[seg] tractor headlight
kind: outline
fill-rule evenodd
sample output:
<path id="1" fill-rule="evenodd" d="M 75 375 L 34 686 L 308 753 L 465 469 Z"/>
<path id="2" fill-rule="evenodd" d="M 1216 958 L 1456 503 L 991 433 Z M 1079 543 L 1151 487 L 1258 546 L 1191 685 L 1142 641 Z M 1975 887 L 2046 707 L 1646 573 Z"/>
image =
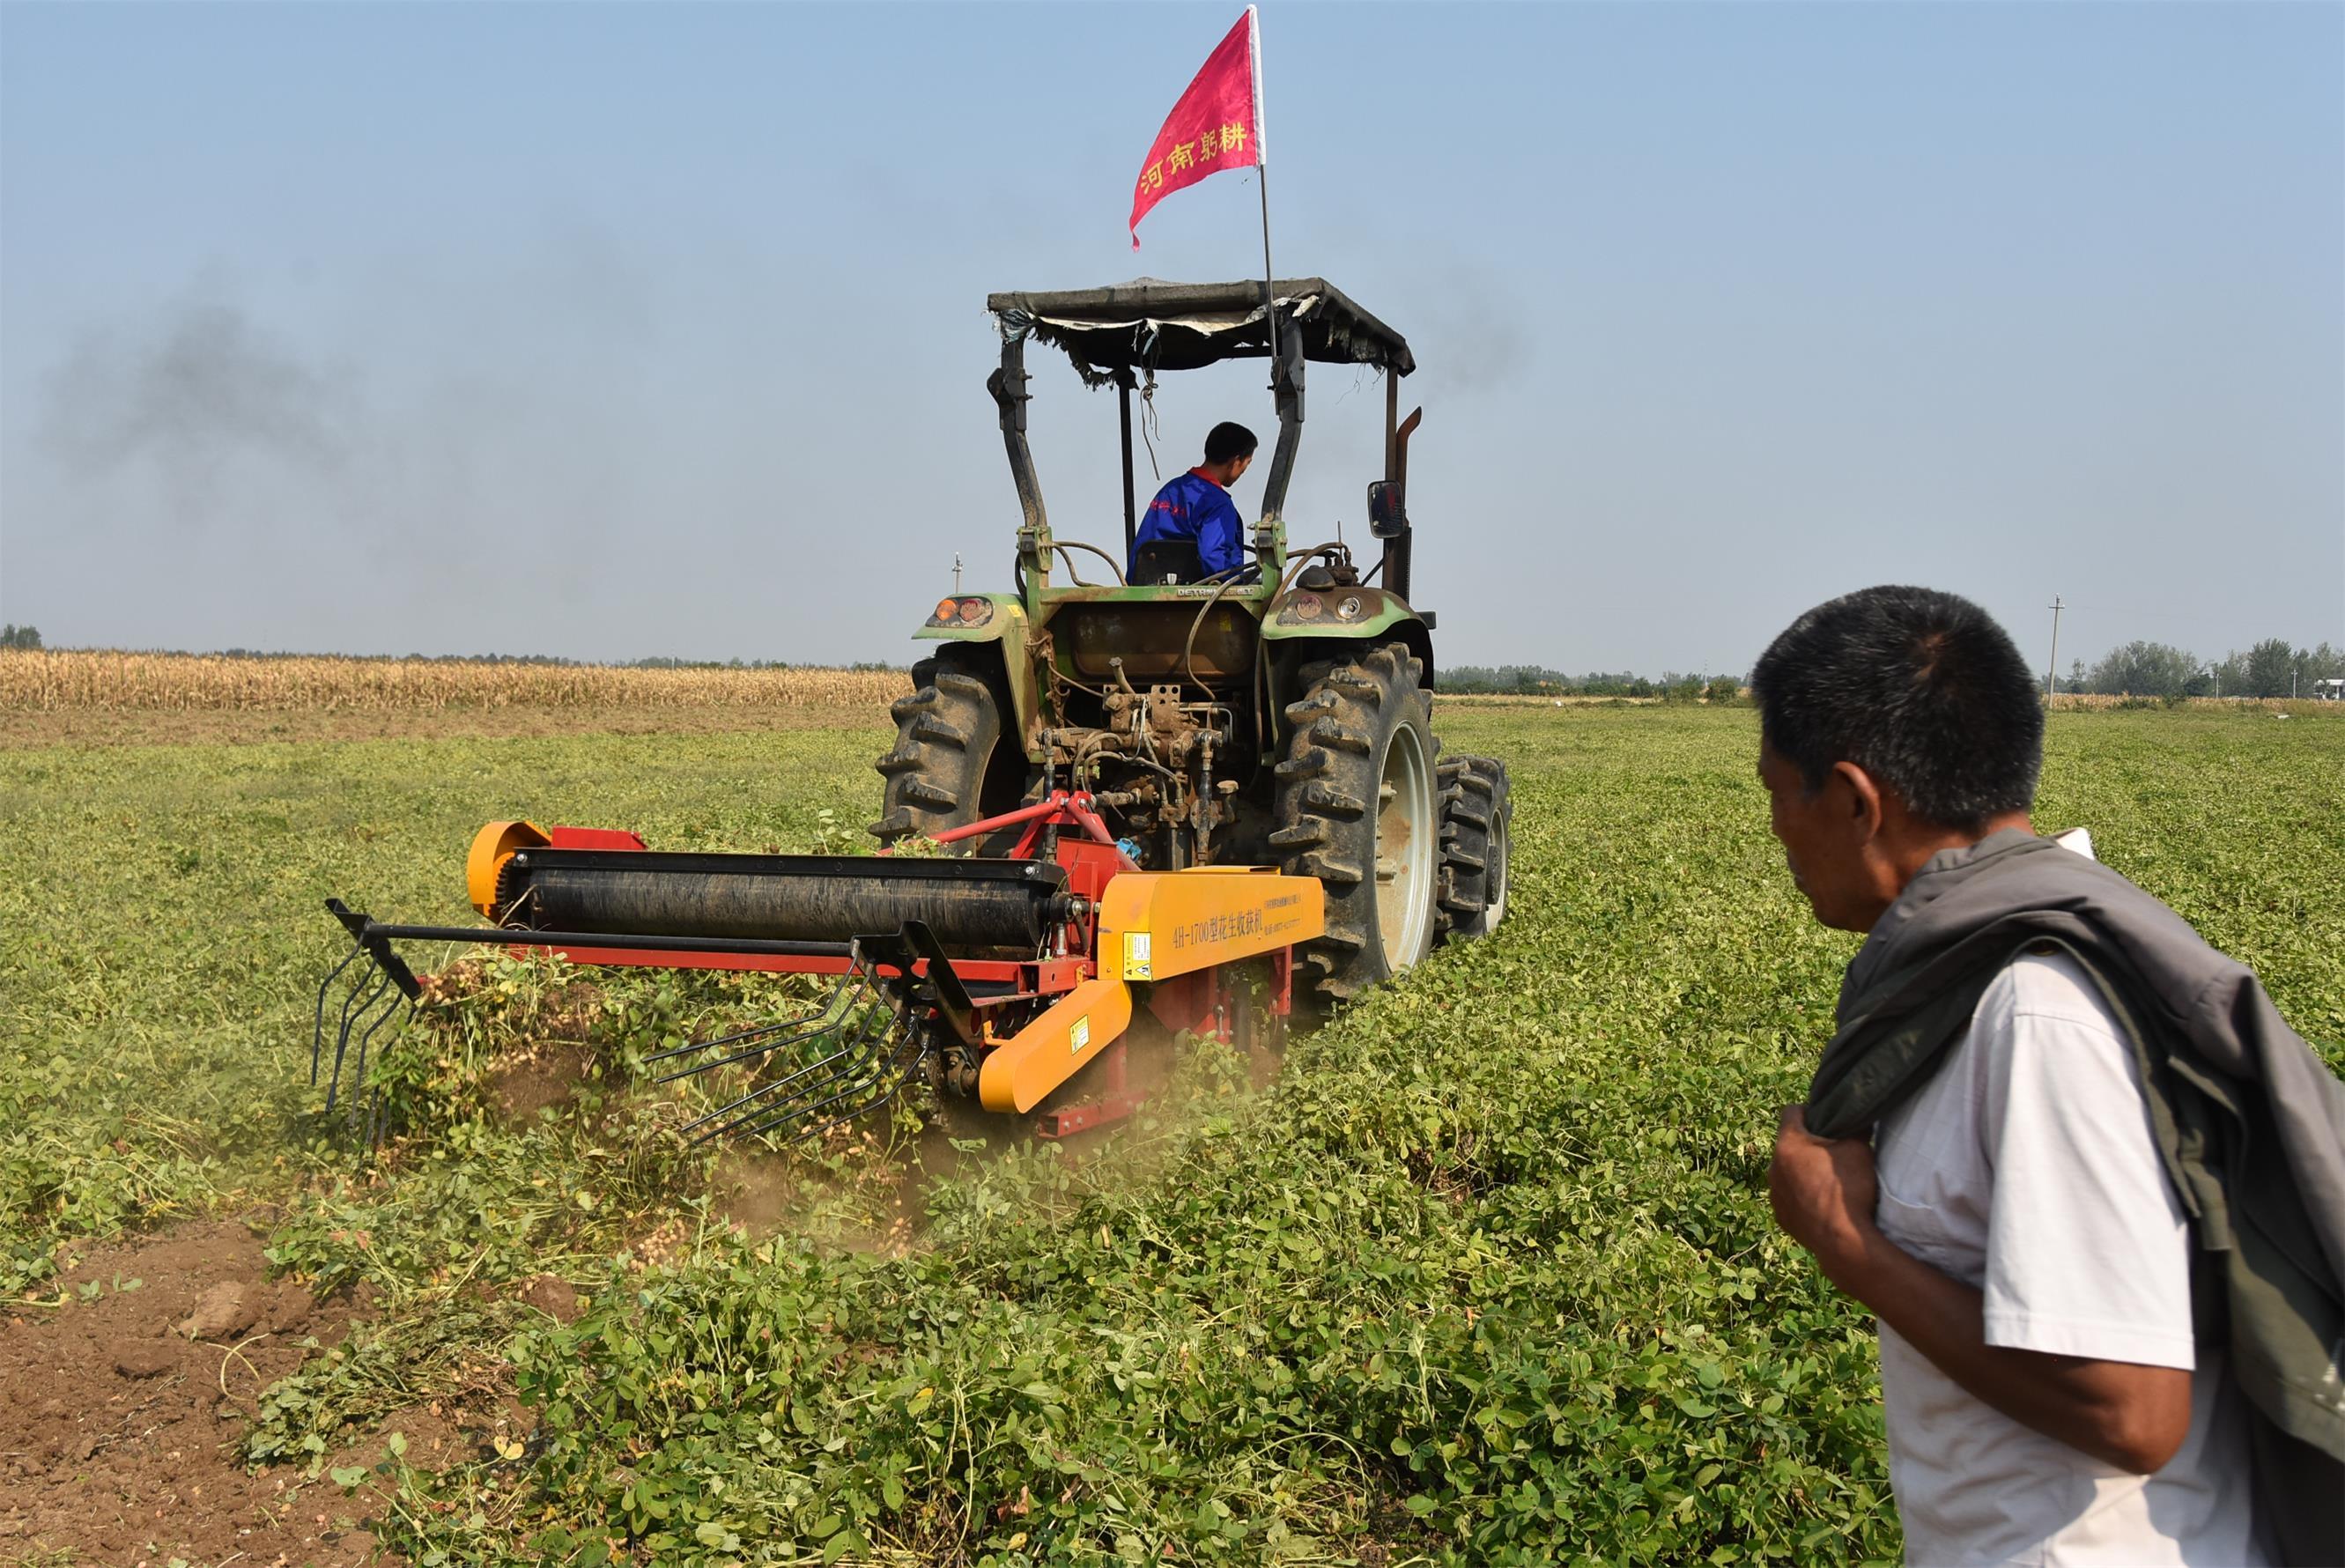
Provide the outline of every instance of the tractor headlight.
<path id="1" fill-rule="evenodd" d="M 995 606 L 990 600 L 979 597 L 952 598 L 947 597 L 938 602 L 927 624 L 932 626 L 962 627 L 983 626 L 991 620 Z"/>

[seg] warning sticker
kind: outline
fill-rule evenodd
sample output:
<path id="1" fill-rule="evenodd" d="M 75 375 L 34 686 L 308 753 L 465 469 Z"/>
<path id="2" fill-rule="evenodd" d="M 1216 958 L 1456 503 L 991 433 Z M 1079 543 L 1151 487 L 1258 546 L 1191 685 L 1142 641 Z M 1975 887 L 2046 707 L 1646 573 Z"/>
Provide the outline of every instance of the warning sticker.
<path id="1" fill-rule="evenodd" d="M 1071 1054 L 1079 1054 L 1087 1048 L 1091 1038 L 1091 1033 L 1088 1016 L 1076 1019 L 1070 1030 Z"/>
<path id="2" fill-rule="evenodd" d="M 1126 979 L 1147 980 L 1152 978 L 1151 932 L 1136 932 L 1126 934 Z"/>

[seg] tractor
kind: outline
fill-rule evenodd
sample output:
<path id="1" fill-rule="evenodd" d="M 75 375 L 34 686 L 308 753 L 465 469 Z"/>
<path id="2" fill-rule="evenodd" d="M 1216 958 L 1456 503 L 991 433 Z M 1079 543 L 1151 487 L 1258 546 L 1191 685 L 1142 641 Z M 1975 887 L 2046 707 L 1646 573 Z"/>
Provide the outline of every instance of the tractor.
<path id="1" fill-rule="evenodd" d="M 1013 591 L 941 599 L 917 636 L 942 645 L 914 667 L 915 693 L 894 705 L 898 742 L 877 765 L 887 784 L 876 836 L 888 843 L 1003 813 L 1061 785 L 1091 792 L 1143 868 L 1267 864 L 1319 880 L 1326 894 L 1326 930 L 1297 952 L 1311 1001 L 1335 1003 L 1421 959 L 1436 940 L 1482 934 L 1504 915 L 1509 805 L 1505 767 L 1489 758 L 1439 757 L 1430 728 L 1435 616 L 1408 604 L 1413 533 L 1405 505 L 1407 445 L 1423 411 L 1399 420 L 1399 381 L 1416 368 L 1406 340 L 1322 279 L 1279 281 L 1273 317 L 1260 283 L 1181 284 L 1149 281 L 1082 290 L 995 293 L 987 301 L 1001 336 L 1000 363 L 988 379 L 1020 508 Z M 1203 578 L 1194 545 L 1152 544 L 1126 582 L 1136 529 L 1132 395 L 1159 372 L 1271 355 L 1277 430 L 1247 570 Z M 1290 549 L 1283 510 L 1304 423 L 1304 369 L 1310 361 L 1372 367 L 1386 383 L 1385 474 L 1368 486 L 1368 517 L 1381 556 L 1365 574 L 1340 540 Z M 1121 403 L 1124 548 L 1121 555 L 1052 535 L 1027 437 L 1030 341 L 1062 349 L 1088 385 L 1115 388 Z"/>
<path id="2" fill-rule="evenodd" d="M 371 1044 L 421 992 L 397 943 L 445 940 L 557 953 L 579 963 L 769 971 L 835 977 L 827 999 L 810 1012 L 662 1052 L 666 1078 L 729 1070 L 740 1093 L 685 1129 L 804 1139 L 887 1104 L 916 1079 L 1061 1136 L 1128 1116 L 1145 1096 L 1125 1079 L 1124 1038 L 1143 1012 L 1162 1030 L 1256 1041 L 1297 1012 L 1318 1015 L 1422 959 L 1436 942 L 1487 934 L 1506 912 L 1510 805 L 1505 766 L 1486 757 L 1440 757 L 1431 731 L 1435 617 L 1408 604 L 1413 532 L 1405 503 L 1408 443 L 1423 412 L 1399 419 L 1398 381 L 1416 368 L 1406 340 L 1321 279 L 1199 285 L 1157 282 L 989 297 L 1002 348 L 989 381 L 1020 510 L 1011 590 L 941 598 L 917 636 L 936 647 L 896 704 L 874 855 L 766 855 L 655 851 L 627 830 L 492 821 L 473 840 L 464 876 L 479 927 L 389 924 L 329 899 L 350 946 L 319 990 L 310 1074 L 328 1073 L 329 1112 L 348 1068 L 361 1085 Z M 1136 553 L 1132 398 L 1164 372 L 1246 358 L 1268 359 L 1278 431 L 1244 566 L 1205 575 L 1193 541 L 1156 541 Z M 1089 386 L 1116 388 L 1122 422 L 1123 555 L 1052 535 L 1028 442 L 1028 344 L 1062 349 Z M 1303 432 L 1306 364 L 1372 367 L 1385 377 L 1385 472 L 1367 486 L 1367 518 L 1379 556 L 1365 572 L 1341 539 L 1290 549 L 1283 511 Z"/>

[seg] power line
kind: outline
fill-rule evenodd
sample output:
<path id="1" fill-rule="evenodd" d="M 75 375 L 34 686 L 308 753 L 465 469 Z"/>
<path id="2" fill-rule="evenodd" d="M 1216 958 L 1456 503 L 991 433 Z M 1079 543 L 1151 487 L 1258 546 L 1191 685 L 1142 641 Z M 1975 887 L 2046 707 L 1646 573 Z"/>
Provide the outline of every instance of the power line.
<path id="1" fill-rule="evenodd" d="M 2050 608 L 2054 616 L 2051 644 L 2051 652 L 2047 664 L 2047 676 L 2046 692 L 2047 701 L 2056 689 L 2056 652 L 2059 618 L 2064 606 L 2061 596 L 2056 593 L 2056 599 Z"/>

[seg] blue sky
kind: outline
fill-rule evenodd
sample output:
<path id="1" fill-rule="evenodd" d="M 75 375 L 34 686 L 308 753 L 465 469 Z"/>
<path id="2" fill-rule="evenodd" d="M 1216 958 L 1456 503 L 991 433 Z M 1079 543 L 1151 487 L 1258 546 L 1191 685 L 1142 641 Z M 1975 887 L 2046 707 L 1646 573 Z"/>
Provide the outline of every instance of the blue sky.
<path id="1" fill-rule="evenodd" d="M 1005 580 L 1017 513 L 986 401 L 989 290 L 1251 275 L 1261 256 L 1251 178 L 1222 175 L 1162 203 L 1132 255 L 1122 227 L 1139 157 L 1235 5 L 58 5 L 0 6 L 0 613 L 59 644 L 895 659 L 960 552 L 975 584 Z M 2055 593 L 2069 601 L 2060 662 L 2143 636 L 2215 654 L 2266 636 L 2345 642 L 2345 10 L 2331 5 L 1321 5 L 1264 11 L 1273 224 L 1280 271 L 1325 274 L 1409 335 L 1422 368 L 1403 392 L 1427 411 L 1412 464 L 1419 603 L 1439 611 L 1447 661 L 1738 670 L 1800 608 L 1869 581 L 1919 581 L 1980 596 L 2040 658 Z M 1044 488 L 1062 537 L 1118 535 L 1113 402 L 1043 364 L 1032 412 Z M 1316 369 L 1291 531 L 1360 536 L 1383 398 L 1372 379 Z M 1273 427 L 1258 367 L 1170 379 L 1160 398 L 1163 472 L 1183 468 L 1214 419 Z"/>

